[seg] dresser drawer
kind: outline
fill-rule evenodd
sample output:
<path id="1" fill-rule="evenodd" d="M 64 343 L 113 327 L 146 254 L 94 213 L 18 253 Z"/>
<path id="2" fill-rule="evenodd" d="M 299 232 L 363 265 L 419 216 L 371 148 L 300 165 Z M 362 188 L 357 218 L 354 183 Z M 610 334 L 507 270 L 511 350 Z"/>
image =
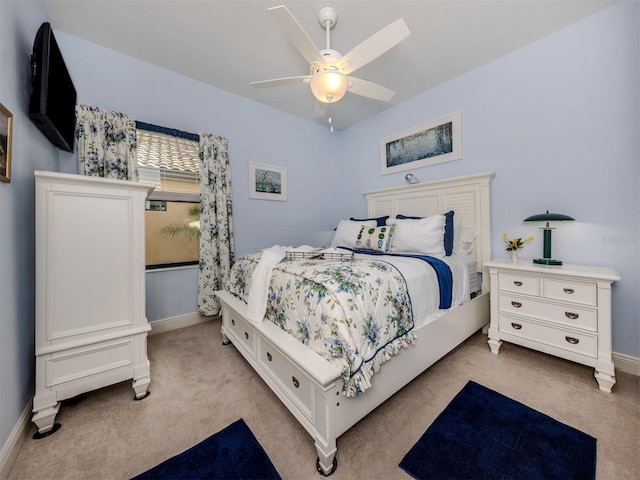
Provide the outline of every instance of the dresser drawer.
<path id="1" fill-rule="evenodd" d="M 88 383 L 92 381 L 102 387 L 116 382 L 101 382 L 100 377 L 117 374 L 118 370 L 125 369 L 124 375 L 120 375 L 123 379 L 132 378 L 132 372 L 134 360 L 134 345 L 131 338 L 125 338 L 91 344 L 80 347 L 63 350 L 49 355 L 45 355 L 46 387 L 55 387 L 62 389 L 62 385 L 84 381 Z M 84 388 L 83 392 L 91 390 Z"/>
<path id="2" fill-rule="evenodd" d="M 560 349 L 595 358 L 597 358 L 597 338 L 596 334 L 580 333 L 573 331 L 545 325 L 518 318 L 511 317 L 501 314 L 499 317 L 499 330 L 504 333 L 552 346 Z"/>
<path id="3" fill-rule="evenodd" d="M 597 306 L 597 288 L 595 284 L 591 283 L 584 283 L 569 281 L 559 279 L 543 278 L 543 296 L 547 298 L 593 306 Z"/>
<path id="4" fill-rule="evenodd" d="M 518 315 L 522 315 L 545 320 L 569 327 L 586 329 L 595 332 L 597 331 L 597 311 L 592 309 L 584 308 L 571 305 L 563 305 L 541 301 L 535 298 L 530 298 L 500 293 L 499 298 L 499 307 L 500 311 Z"/>
<path id="5" fill-rule="evenodd" d="M 499 272 L 498 279 L 499 290 L 536 296 L 540 296 L 539 281 L 539 277 Z"/>

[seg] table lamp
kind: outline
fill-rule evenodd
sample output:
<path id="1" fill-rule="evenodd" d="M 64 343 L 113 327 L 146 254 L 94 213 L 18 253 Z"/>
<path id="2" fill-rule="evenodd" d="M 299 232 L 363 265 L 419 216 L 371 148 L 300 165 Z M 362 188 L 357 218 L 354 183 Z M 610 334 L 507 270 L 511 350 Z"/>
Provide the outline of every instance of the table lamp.
<path id="1" fill-rule="evenodd" d="M 549 222 L 552 221 L 572 221 L 576 219 L 566 215 L 555 213 L 550 213 L 547 209 L 546 213 L 534 215 L 526 218 L 524 221 L 542 221 L 546 222 L 545 226 L 539 228 L 544 231 L 543 238 L 543 258 L 534 259 L 532 263 L 548 265 L 562 265 L 562 261 L 552 258 L 551 253 L 551 234 L 554 227 L 550 227 Z"/>

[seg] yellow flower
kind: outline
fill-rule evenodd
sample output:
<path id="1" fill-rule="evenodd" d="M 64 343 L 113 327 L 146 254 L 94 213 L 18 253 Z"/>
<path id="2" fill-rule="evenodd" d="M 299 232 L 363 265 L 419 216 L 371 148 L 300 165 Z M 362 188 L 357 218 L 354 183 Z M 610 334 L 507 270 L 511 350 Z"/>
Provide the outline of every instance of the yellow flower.
<path id="1" fill-rule="evenodd" d="M 516 251 L 522 248 L 526 242 L 533 240 L 533 237 L 531 236 L 523 240 L 521 237 L 515 237 L 510 241 L 508 236 L 505 232 L 503 235 L 507 251 Z"/>

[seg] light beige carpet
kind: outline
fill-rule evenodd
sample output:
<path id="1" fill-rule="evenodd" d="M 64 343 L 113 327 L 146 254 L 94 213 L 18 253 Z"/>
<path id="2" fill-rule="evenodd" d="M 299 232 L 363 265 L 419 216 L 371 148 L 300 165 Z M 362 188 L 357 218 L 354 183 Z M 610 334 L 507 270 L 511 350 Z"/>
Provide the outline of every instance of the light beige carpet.
<path id="1" fill-rule="evenodd" d="M 49 438 L 25 441 L 8 479 L 127 479 L 188 448 L 242 417 L 265 449 L 283 479 L 321 479 L 315 469 L 316 453 L 311 438 L 288 412 L 232 346 L 222 346 L 219 320 L 149 337 L 148 347 L 152 372 L 151 395 L 143 401 L 134 401 L 130 381 L 83 395 L 62 405 L 57 420 L 63 427 Z M 452 353 L 439 362 L 338 439 L 338 469 L 331 479 L 410 479 L 397 464 L 436 417 L 469 380 L 473 380 L 583 431 L 597 438 L 597 479 L 640 479 L 640 378 L 619 371 L 612 395 L 599 391 L 591 368 L 505 343 L 498 356 L 491 354 L 484 335 L 477 333 Z"/>

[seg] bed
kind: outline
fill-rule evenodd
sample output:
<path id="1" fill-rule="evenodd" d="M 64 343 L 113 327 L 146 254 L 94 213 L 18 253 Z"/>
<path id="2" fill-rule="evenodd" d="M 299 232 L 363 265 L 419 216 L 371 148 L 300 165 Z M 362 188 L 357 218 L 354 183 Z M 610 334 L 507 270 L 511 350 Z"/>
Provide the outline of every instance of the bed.
<path id="1" fill-rule="evenodd" d="M 221 302 L 222 334 L 224 343 L 231 342 L 313 438 L 318 455 L 316 463 L 318 472 L 326 476 L 334 472 L 337 465 L 337 438 L 400 389 L 489 322 L 489 278 L 485 273 L 479 280 L 480 289 L 468 301 L 445 310 L 440 310 L 428 321 L 417 324 L 407 333 L 408 345 L 400 349 L 375 369 L 370 386 L 365 391 L 347 394 L 344 373 L 339 367 L 311 349 L 272 321 L 253 321 L 246 300 L 240 299 L 236 292 L 222 290 L 215 293 Z M 468 176 L 365 192 L 368 213 L 367 218 L 406 216 L 428 217 L 454 211 L 457 232 L 471 233 L 468 254 L 473 257 L 476 277 L 483 273 L 484 265 L 490 258 L 490 182 L 494 174 L 490 172 Z"/>

